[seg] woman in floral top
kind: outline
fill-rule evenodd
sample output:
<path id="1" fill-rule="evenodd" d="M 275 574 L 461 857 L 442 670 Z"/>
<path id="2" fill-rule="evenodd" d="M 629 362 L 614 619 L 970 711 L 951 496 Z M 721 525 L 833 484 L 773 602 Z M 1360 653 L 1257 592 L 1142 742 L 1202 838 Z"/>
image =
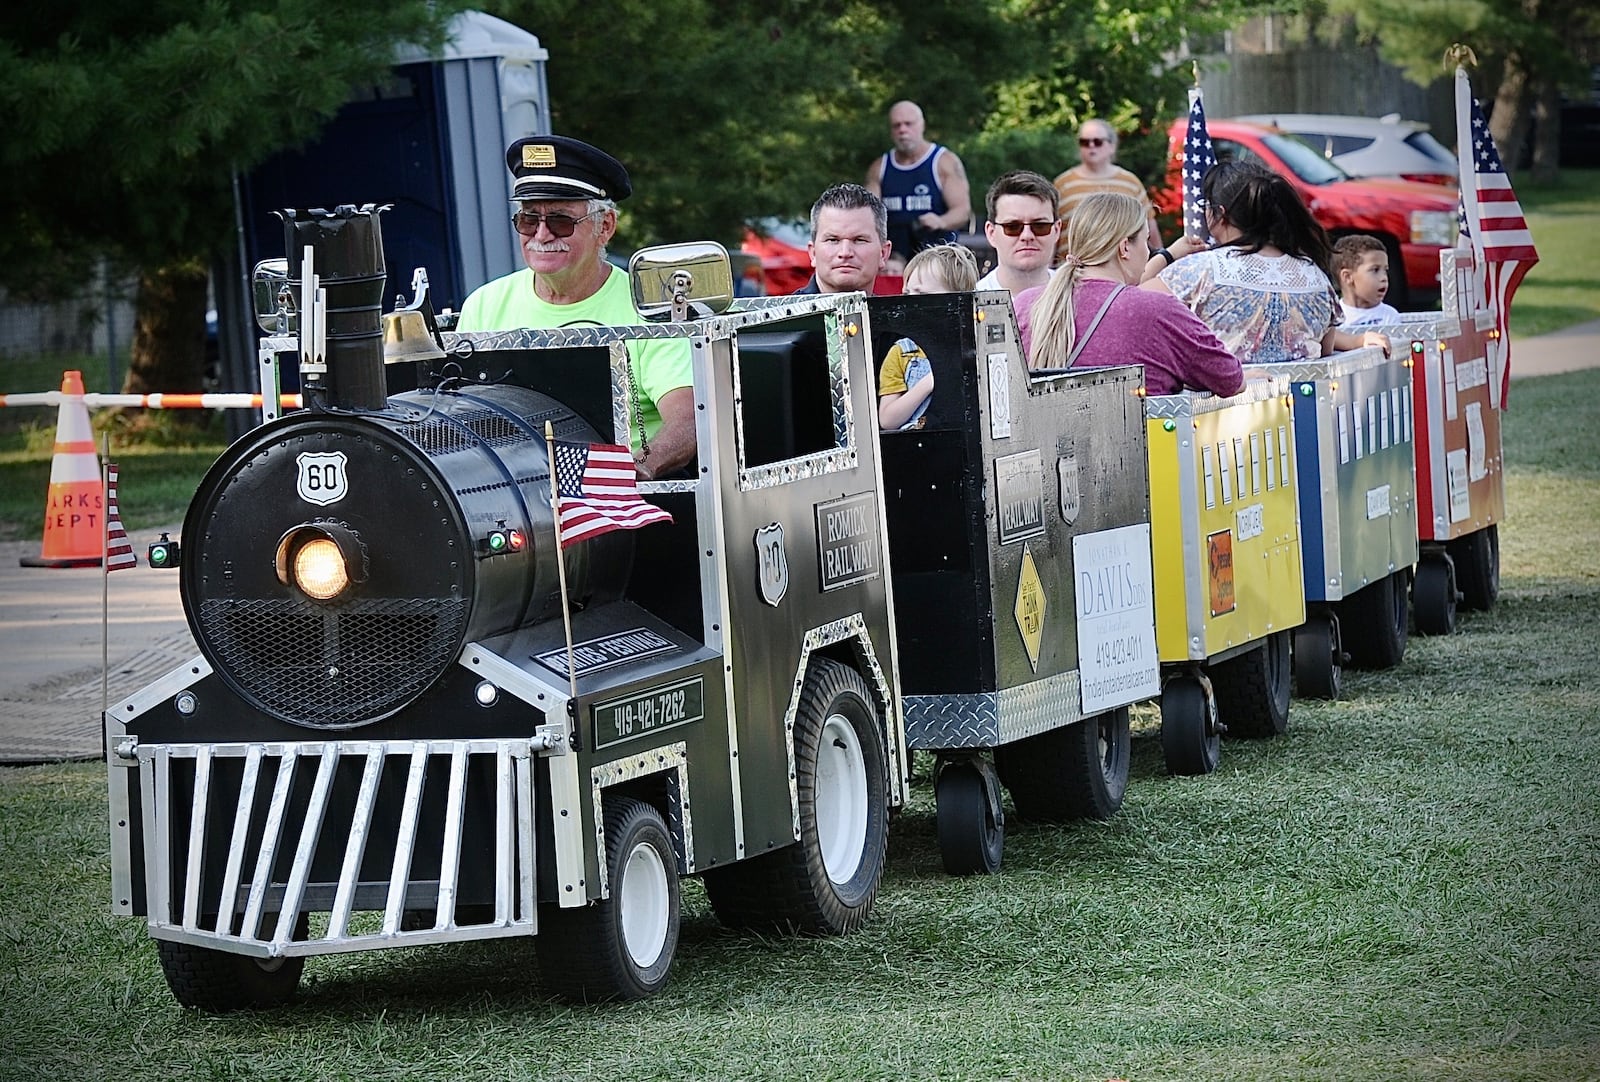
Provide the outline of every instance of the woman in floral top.
<path id="1" fill-rule="evenodd" d="M 1244 364 L 1303 360 L 1372 344 L 1388 352 L 1388 339 L 1377 332 L 1349 333 L 1337 330 L 1342 317 L 1338 296 L 1326 272 L 1331 254 L 1329 239 L 1288 181 L 1256 163 L 1225 161 L 1210 168 L 1202 182 L 1206 220 L 1216 246 L 1209 249 L 1201 239 L 1185 235 L 1172 245 L 1170 253 L 1156 252 L 1146 266 L 1142 288 L 1172 294 L 1200 317 Z"/>

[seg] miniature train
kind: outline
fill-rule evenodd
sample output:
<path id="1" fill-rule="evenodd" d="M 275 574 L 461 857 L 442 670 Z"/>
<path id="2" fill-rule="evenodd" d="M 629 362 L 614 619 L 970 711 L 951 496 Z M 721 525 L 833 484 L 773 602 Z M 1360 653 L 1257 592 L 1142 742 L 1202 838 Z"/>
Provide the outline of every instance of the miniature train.
<path id="1" fill-rule="evenodd" d="M 293 995 L 308 955 L 533 934 L 545 985 L 574 999 L 641 998 L 663 986 L 677 951 L 679 876 L 700 876 L 717 917 L 732 925 L 835 935 L 856 928 L 872 909 L 883 873 L 890 813 L 906 799 L 910 750 L 933 753 L 940 852 L 951 873 L 997 871 L 1004 837 L 1003 789 L 1019 816 L 1047 820 L 1114 815 L 1128 786 L 1130 704 L 1160 698 L 1166 764 L 1176 774 L 1213 770 L 1222 734 L 1273 736 L 1288 723 L 1291 635 L 1302 694 L 1336 692 L 1338 602 L 1443 559 L 1459 537 L 1406 546 L 1407 494 L 1388 490 L 1383 573 L 1351 568 L 1364 587 L 1331 596 L 1303 578 L 1341 559 L 1337 547 L 1303 559 L 1308 499 L 1344 515 L 1366 471 L 1328 469 L 1301 424 L 1327 435 L 1329 397 L 1344 371 L 1277 373 L 1234 399 L 1143 395 L 1138 368 L 1029 373 L 1006 296 L 734 298 L 726 254 L 715 244 L 645 249 L 629 267 L 645 326 L 451 335 L 435 330 L 420 274 L 413 305 L 378 319 L 384 278 L 376 207 L 284 213 L 288 261 L 259 288 L 264 390 L 276 391 L 279 363 L 296 357 L 308 410 L 268 420 L 228 449 L 203 480 L 183 526 L 180 590 L 200 656 L 106 711 L 115 913 L 145 917 L 171 990 L 184 1005 L 215 1010 L 278 1003 Z M 683 339 L 692 348 L 698 455 L 687 476 L 638 486 L 672 521 L 559 545 L 552 488 L 565 457 L 624 441 L 630 425 L 630 340 Z M 879 436 L 875 371 L 889 342 L 905 335 L 927 345 L 938 387 L 923 428 Z M 1386 386 L 1383 449 L 1410 444 L 1410 397 Z"/>

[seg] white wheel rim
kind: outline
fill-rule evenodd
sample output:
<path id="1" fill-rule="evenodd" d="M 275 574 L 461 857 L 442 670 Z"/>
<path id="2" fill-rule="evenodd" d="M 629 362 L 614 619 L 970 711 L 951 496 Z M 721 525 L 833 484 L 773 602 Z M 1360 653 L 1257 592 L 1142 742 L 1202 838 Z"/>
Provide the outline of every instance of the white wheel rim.
<path id="1" fill-rule="evenodd" d="M 624 945 L 631 960 L 640 968 L 648 968 L 658 962 L 666 943 L 670 918 L 670 896 L 666 868 L 657 849 L 648 843 L 641 842 L 633 847 L 624 863 L 619 901 Z"/>
<path id="2" fill-rule="evenodd" d="M 866 847 L 868 808 L 866 765 L 859 738 L 850 722 L 842 714 L 829 715 L 823 727 L 817 759 L 815 799 L 815 813 L 819 845 L 827 874 L 834 883 L 848 883 L 860 866 Z"/>

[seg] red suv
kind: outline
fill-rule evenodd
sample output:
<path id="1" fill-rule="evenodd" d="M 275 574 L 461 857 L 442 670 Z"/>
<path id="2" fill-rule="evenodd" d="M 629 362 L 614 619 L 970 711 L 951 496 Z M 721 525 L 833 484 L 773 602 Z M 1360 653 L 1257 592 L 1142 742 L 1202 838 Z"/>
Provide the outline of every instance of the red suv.
<path id="1" fill-rule="evenodd" d="M 1424 307 L 1437 301 L 1439 290 L 1439 251 L 1455 242 L 1457 199 L 1453 193 L 1431 184 L 1378 178 L 1354 179 L 1299 139 L 1275 127 L 1235 120 L 1212 120 L 1207 125 L 1218 160 L 1256 161 L 1286 178 L 1301 195 L 1314 217 L 1334 239 L 1357 232 L 1376 236 L 1389 249 L 1390 279 L 1387 301 L 1403 309 Z M 1178 119 L 1169 129 L 1169 163 L 1165 186 L 1155 194 L 1159 210 L 1181 215 L 1181 165 L 1187 119 Z"/>

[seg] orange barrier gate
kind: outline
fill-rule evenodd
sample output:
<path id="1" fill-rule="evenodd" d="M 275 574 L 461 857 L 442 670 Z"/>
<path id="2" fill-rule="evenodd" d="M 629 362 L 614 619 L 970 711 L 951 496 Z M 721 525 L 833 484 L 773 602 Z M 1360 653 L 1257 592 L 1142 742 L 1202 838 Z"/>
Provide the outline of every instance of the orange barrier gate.
<path id="1" fill-rule="evenodd" d="M 264 397 L 258 394 L 228 393 L 171 394 L 86 394 L 79 370 L 65 371 L 60 391 L 8 395 L 0 394 L 0 406 L 57 405 L 58 413 L 40 557 L 21 557 L 21 566 L 60 568 L 100 566 L 105 552 L 105 493 L 88 413 L 89 407 L 182 408 L 261 408 Z M 280 396 L 283 407 L 299 408 L 299 395 Z"/>

